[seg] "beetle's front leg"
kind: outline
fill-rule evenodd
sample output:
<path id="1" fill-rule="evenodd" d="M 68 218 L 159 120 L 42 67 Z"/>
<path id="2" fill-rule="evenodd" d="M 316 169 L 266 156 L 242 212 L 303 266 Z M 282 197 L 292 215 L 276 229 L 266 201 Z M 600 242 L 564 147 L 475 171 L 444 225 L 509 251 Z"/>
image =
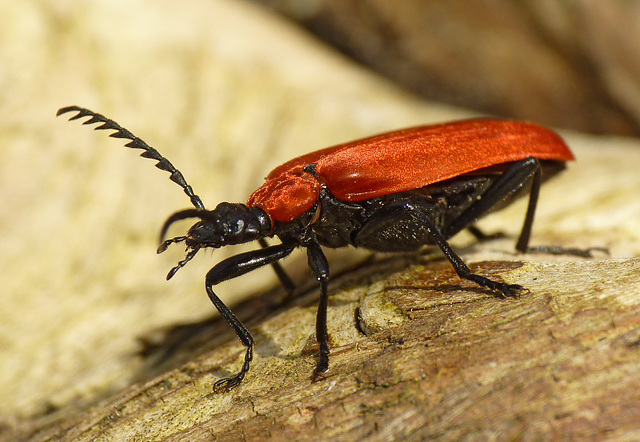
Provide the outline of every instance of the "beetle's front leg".
<path id="1" fill-rule="evenodd" d="M 213 286 L 222 282 L 242 275 L 263 266 L 274 263 L 290 254 L 296 245 L 284 243 L 262 249 L 244 253 L 231 257 L 219 263 L 208 272 L 206 278 L 206 290 L 210 299 L 222 316 L 231 326 L 243 345 L 247 348 L 242 368 L 236 375 L 217 381 L 214 386 L 215 392 L 225 392 L 238 385 L 244 378 L 250 367 L 250 363 L 253 357 L 253 338 L 248 330 L 244 325 L 213 291 Z"/>
<path id="2" fill-rule="evenodd" d="M 296 286 L 286 272 L 278 262 L 273 262 L 272 266 L 278 278 L 288 294 L 287 298 L 291 298 L 295 291 Z M 263 237 L 257 241 L 264 248 L 268 248 L 269 246 Z"/>

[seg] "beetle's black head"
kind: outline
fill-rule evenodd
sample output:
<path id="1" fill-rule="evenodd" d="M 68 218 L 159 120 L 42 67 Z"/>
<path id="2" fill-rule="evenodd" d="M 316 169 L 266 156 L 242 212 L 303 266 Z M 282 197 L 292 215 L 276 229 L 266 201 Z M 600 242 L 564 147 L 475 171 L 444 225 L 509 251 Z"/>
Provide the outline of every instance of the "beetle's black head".
<path id="1" fill-rule="evenodd" d="M 219 248 L 224 246 L 249 242 L 263 238 L 269 235 L 271 231 L 271 220 L 265 212 L 258 208 L 248 208 L 247 205 L 222 202 L 213 210 L 188 209 L 178 212 L 168 218 L 161 231 L 161 244 L 158 249 L 158 253 L 162 253 L 172 243 L 186 242 L 187 256 L 172 269 L 167 276 L 168 280 L 182 267 L 195 256 L 200 249 L 208 247 Z M 174 222 L 190 218 L 200 218 L 189 230 L 186 236 L 176 237 L 163 241 L 166 232 Z"/>

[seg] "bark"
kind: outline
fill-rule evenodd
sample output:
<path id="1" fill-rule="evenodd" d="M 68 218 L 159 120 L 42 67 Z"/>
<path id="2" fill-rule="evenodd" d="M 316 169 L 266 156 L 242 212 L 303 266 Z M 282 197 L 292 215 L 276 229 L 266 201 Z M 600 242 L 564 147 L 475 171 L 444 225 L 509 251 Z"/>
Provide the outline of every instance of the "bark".
<path id="1" fill-rule="evenodd" d="M 318 292 L 314 289 L 275 309 L 268 296 L 241 305 L 237 310 L 255 332 L 257 356 L 250 373 L 241 386 L 227 393 L 213 394 L 212 387 L 216 379 L 237 370 L 243 354 L 240 344 L 219 320 L 180 329 L 180 356 L 164 354 L 165 367 L 188 355 L 190 361 L 128 388 L 78 414 L 56 416 L 61 420 L 30 435 L 36 440 L 155 440 L 260 439 L 265 438 L 383 440 L 402 438 L 493 439 L 627 438 L 637 434 L 640 414 L 640 384 L 635 375 L 639 368 L 640 328 L 640 260 L 571 260 L 564 262 L 484 261 L 473 264 L 473 271 L 522 284 L 529 290 L 515 299 L 504 299 L 458 279 L 448 264 L 439 259 L 413 260 L 395 258 L 359 267 L 333 279 L 329 314 L 332 346 L 331 369 L 321 380 L 311 380 L 314 364 L 313 314 Z M 205 341 L 215 348 L 201 353 L 193 349 Z M 167 352 L 167 343 L 154 350 Z"/>

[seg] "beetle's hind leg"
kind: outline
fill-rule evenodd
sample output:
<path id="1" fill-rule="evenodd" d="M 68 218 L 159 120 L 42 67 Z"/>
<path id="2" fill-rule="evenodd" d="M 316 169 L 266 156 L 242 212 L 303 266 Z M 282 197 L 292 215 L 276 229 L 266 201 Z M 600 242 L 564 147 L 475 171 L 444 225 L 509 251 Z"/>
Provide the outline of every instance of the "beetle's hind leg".
<path id="1" fill-rule="evenodd" d="M 521 163 L 529 161 L 533 162 L 535 166 L 533 172 L 532 182 L 530 191 L 529 202 L 522 230 L 519 238 L 516 244 L 516 250 L 525 253 L 542 253 L 562 255 L 569 255 L 587 258 L 592 257 L 592 251 L 598 251 L 608 253 L 607 248 L 596 247 L 584 249 L 570 248 L 566 248 L 554 246 L 542 246 L 530 247 L 529 244 L 535 211 L 539 195 L 539 192 L 542 181 L 542 169 L 539 161 L 533 158 L 529 158 Z M 520 162 L 515 164 L 511 169 L 518 169 Z"/>
<path id="2" fill-rule="evenodd" d="M 449 238 L 466 227 L 479 240 L 493 239 L 493 237 L 501 237 L 500 233 L 493 235 L 486 235 L 475 227 L 472 223 L 511 199 L 518 192 L 531 180 L 529 202 L 523 226 L 518 240 L 516 244 L 516 250 L 523 253 L 539 253 L 562 254 L 584 257 L 592 257 L 592 251 L 598 250 L 606 252 L 606 249 L 598 248 L 581 249 L 544 246 L 530 247 L 529 243 L 541 184 L 543 180 L 541 163 L 538 159 L 531 157 L 515 163 L 505 171 L 477 201 L 458 216 L 456 220 L 446 227 L 443 232 L 445 237 Z"/>

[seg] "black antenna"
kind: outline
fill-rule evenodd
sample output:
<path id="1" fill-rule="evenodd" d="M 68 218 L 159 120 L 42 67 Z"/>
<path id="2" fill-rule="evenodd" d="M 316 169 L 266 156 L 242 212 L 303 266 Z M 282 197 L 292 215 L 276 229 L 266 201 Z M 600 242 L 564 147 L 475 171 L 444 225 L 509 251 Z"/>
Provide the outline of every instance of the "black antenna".
<path id="1" fill-rule="evenodd" d="M 175 168 L 169 160 L 164 157 L 155 149 L 139 138 L 134 135 L 128 130 L 122 127 L 116 122 L 90 110 L 76 106 L 68 106 L 58 110 L 56 116 L 71 112 L 77 112 L 77 114 L 68 119 L 69 121 L 79 119 L 85 117 L 92 117 L 88 120 L 83 122 L 84 126 L 97 123 L 103 123 L 93 129 L 98 130 L 115 130 L 116 132 L 109 134 L 110 137 L 132 140 L 125 144 L 126 147 L 145 150 L 139 156 L 152 159 L 157 161 L 156 167 L 171 174 L 170 179 L 181 187 L 190 199 L 192 204 L 199 210 L 205 210 L 204 204 L 198 195 L 195 194 L 192 188 L 186 181 L 181 172 Z"/>

